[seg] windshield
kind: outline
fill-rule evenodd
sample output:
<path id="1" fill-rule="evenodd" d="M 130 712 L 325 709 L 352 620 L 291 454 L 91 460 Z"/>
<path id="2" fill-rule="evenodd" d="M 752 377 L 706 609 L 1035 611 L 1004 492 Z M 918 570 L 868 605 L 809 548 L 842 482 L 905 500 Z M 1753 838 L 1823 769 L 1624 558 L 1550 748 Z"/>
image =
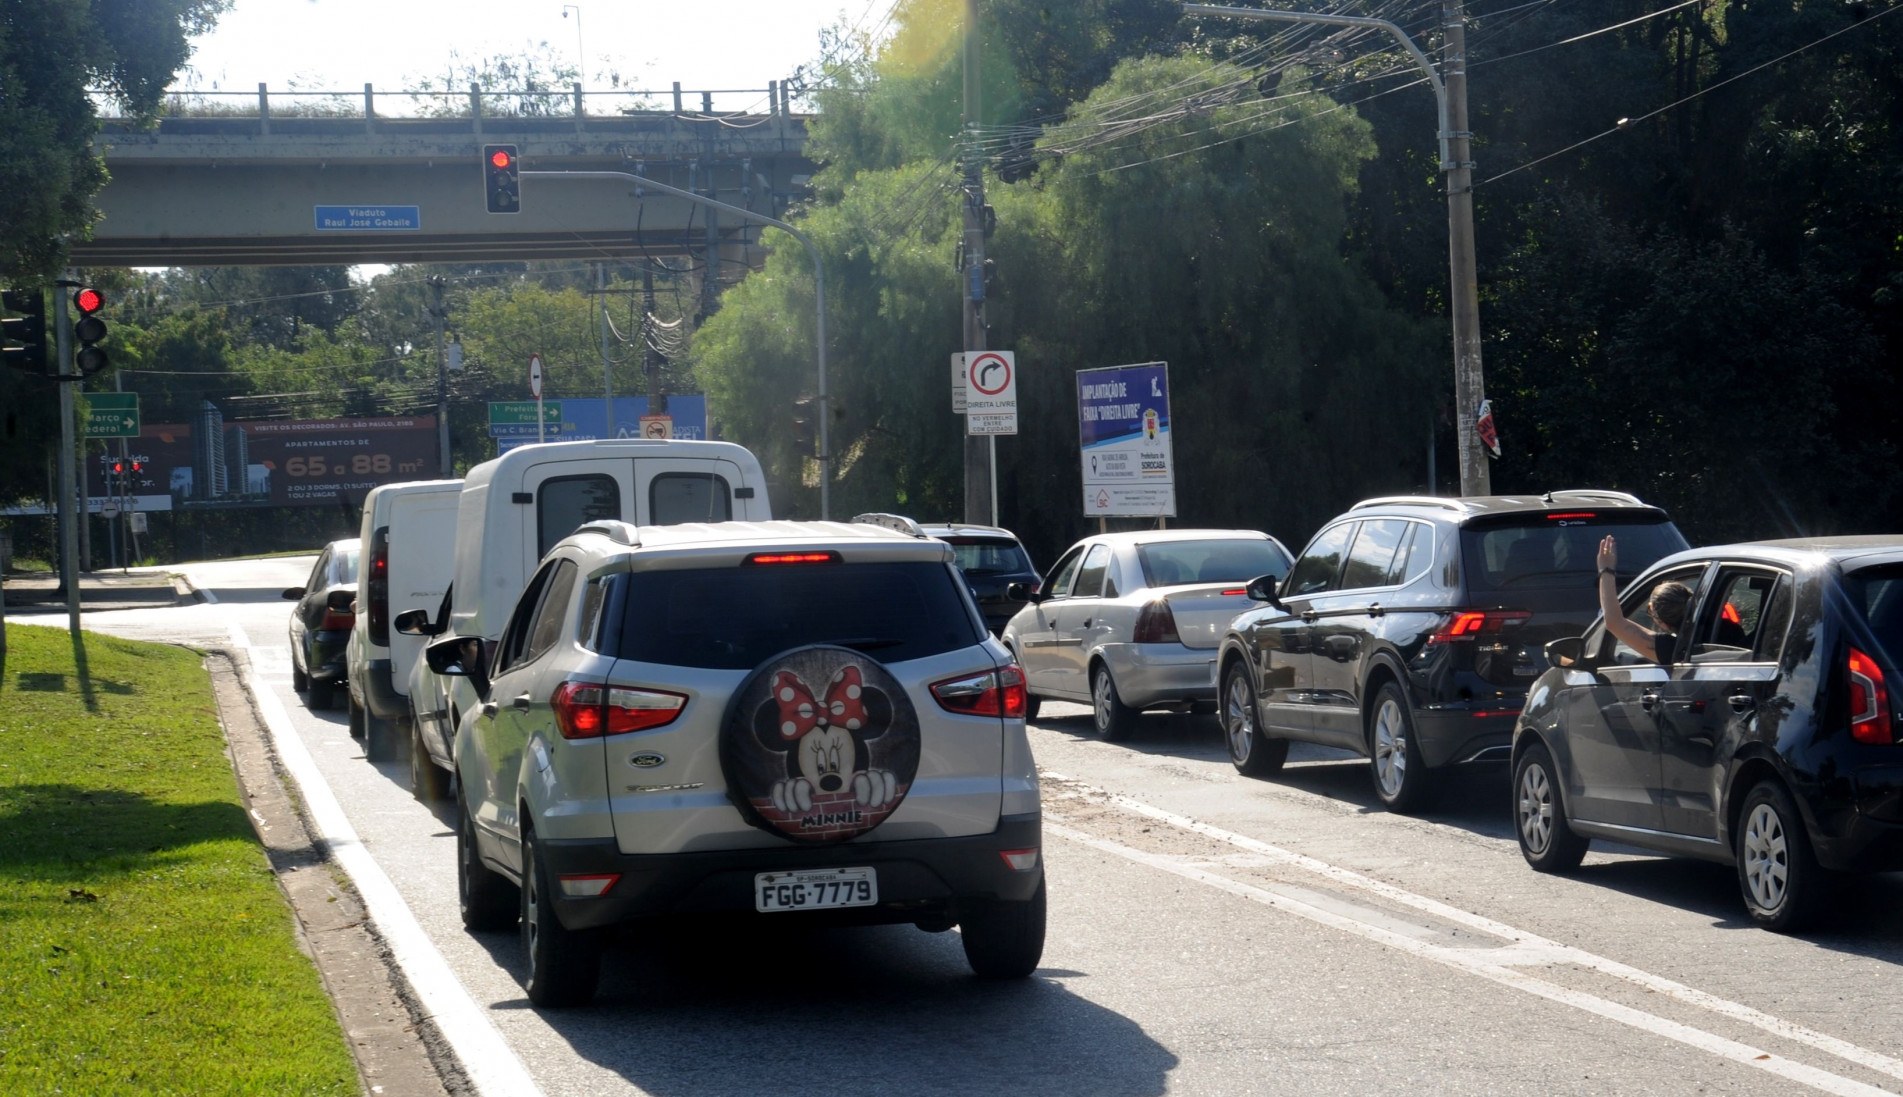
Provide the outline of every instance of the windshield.
<path id="1" fill-rule="evenodd" d="M 1536 513 L 1512 523 L 1463 528 L 1461 534 L 1470 590 L 1526 589 L 1588 585 L 1596 571 L 1598 546 L 1607 533 L 1616 537 L 1618 574 L 1632 577 L 1661 558 L 1688 546 L 1674 525 L 1649 514 L 1640 522 L 1621 521 L 1614 515 L 1583 514 L 1578 516 Z"/>
<path id="2" fill-rule="evenodd" d="M 1139 546 L 1138 554 L 1147 585 L 1153 587 L 1192 583 L 1243 583 L 1263 575 L 1274 575 L 1278 581 L 1287 574 L 1290 560 L 1274 541 L 1250 538 L 1211 539 L 1157 542 Z"/>

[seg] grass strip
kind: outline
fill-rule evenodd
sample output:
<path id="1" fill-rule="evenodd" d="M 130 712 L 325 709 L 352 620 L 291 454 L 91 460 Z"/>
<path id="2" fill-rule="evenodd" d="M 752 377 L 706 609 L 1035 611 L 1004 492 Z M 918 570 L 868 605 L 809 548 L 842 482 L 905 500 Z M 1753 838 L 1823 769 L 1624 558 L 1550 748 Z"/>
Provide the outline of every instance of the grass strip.
<path id="1" fill-rule="evenodd" d="M 183 649 L 9 623 L 5 682 L 0 682 L 0 1094 L 355 1094 L 361 1090 L 354 1063 L 318 973 L 296 942 L 291 915 L 244 809 L 227 754 L 208 676 L 199 655 Z"/>

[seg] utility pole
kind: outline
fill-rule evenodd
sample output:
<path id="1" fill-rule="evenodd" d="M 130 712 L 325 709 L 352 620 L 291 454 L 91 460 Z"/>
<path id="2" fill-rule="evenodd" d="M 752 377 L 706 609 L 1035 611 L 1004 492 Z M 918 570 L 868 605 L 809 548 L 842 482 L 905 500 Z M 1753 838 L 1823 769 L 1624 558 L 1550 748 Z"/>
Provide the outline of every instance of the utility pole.
<path id="1" fill-rule="evenodd" d="M 988 350 L 983 306 L 985 298 L 985 204 L 983 162 L 977 137 L 981 104 L 979 0 L 965 0 L 965 44 L 963 60 L 963 235 L 961 280 L 963 301 L 964 348 L 967 356 Z M 996 522 L 993 469 L 995 458 L 995 437 L 967 433 L 964 440 L 965 522 L 990 525 Z"/>
<path id="2" fill-rule="evenodd" d="M 1484 395 L 1484 379 L 1478 309 L 1472 193 L 1471 133 L 1469 129 L 1463 0 L 1443 0 L 1443 76 L 1446 92 L 1448 153 L 1444 162 L 1449 218 L 1450 280 L 1460 486 L 1461 495 L 1491 495 L 1489 459 L 1476 427 Z"/>
<path id="3" fill-rule="evenodd" d="M 432 276 L 429 280 L 432 301 L 429 311 L 434 323 L 437 369 L 437 388 L 436 413 L 438 420 L 439 448 L 439 478 L 449 479 L 452 475 L 448 405 L 447 398 L 447 363 L 445 342 L 446 309 L 444 304 L 445 282 L 440 276 Z"/>

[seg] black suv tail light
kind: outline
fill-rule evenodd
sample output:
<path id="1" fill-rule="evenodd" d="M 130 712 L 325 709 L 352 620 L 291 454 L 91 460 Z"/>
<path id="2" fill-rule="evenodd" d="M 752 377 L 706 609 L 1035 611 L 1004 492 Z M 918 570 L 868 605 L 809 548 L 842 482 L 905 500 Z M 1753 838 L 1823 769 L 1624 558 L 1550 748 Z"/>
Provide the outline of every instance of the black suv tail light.
<path id="1" fill-rule="evenodd" d="M 1028 698 L 1023 672 L 1015 663 L 999 670 L 949 679 L 932 684 L 930 690 L 942 708 L 958 714 L 1020 718 L 1026 715 Z"/>
<path id="2" fill-rule="evenodd" d="M 687 696 L 664 691 L 609 686 L 597 683 L 570 681 L 559 686 L 549 702 L 562 738 L 573 740 L 642 731 L 667 725 L 678 717 L 687 700 Z"/>
<path id="3" fill-rule="evenodd" d="M 1166 599 L 1159 598 L 1146 604 L 1140 612 L 1133 630 L 1132 643 L 1179 643 L 1180 639 L 1173 613 Z"/>
<path id="4" fill-rule="evenodd" d="M 1530 612 L 1521 610 L 1459 610 L 1453 612 L 1445 623 L 1427 638 L 1427 643 L 1432 644 L 1478 640 L 1484 638 L 1494 638 L 1508 629 L 1525 623 L 1531 616 Z"/>
<path id="5" fill-rule="evenodd" d="M 1856 648 L 1850 648 L 1847 660 L 1850 724 L 1853 738 L 1859 742 L 1875 744 L 1892 744 L 1895 740 L 1891 714 L 1883 672 L 1875 661 Z"/>

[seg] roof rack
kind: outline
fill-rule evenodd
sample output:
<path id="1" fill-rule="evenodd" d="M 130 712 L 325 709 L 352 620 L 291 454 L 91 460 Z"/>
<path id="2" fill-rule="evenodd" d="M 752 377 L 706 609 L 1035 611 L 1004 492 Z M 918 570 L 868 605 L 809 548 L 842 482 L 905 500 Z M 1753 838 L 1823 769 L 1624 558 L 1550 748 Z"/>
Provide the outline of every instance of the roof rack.
<path id="1" fill-rule="evenodd" d="M 1544 502 L 1552 502 L 1557 495 L 1573 498 L 1587 498 L 1608 500 L 1638 505 L 1644 505 L 1642 500 L 1629 493 L 1608 489 L 1563 489 L 1547 492 L 1541 497 Z"/>
<path id="2" fill-rule="evenodd" d="M 1356 503 L 1349 509 L 1353 510 L 1377 506 L 1398 505 L 1409 505 L 1438 507 L 1463 512 L 1469 509 L 1462 500 L 1445 497 L 1422 495 L 1397 495 L 1368 498 Z"/>
<path id="3" fill-rule="evenodd" d="M 854 523 L 862 523 L 875 525 L 918 538 L 927 537 L 920 525 L 911 518 L 900 515 L 878 512 L 869 512 L 854 516 L 850 521 Z"/>
<path id="4" fill-rule="evenodd" d="M 629 547 L 639 547 L 640 543 L 638 528 L 633 524 L 624 520 L 602 519 L 588 522 L 579 527 L 574 533 L 596 533 L 606 536 L 617 543 Z"/>

